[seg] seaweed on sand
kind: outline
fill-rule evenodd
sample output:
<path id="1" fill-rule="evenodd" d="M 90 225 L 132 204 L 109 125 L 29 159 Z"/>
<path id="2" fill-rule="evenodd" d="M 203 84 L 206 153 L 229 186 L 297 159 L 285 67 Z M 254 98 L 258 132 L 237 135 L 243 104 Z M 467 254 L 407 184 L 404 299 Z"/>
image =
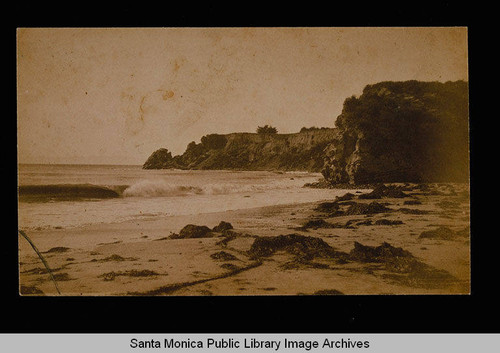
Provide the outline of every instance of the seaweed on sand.
<path id="1" fill-rule="evenodd" d="M 386 271 L 391 272 L 382 276 L 382 277 L 396 283 L 407 286 L 425 288 L 442 288 L 458 282 L 456 278 L 444 270 L 437 269 L 420 261 L 409 252 L 401 248 L 394 247 L 390 244 L 385 242 L 376 247 L 368 246 L 355 242 L 355 247 L 349 254 L 349 260 L 367 263 L 380 263 L 384 265 Z"/>
<path id="2" fill-rule="evenodd" d="M 35 286 L 29 286 L 21 285 L 20 288 L 20 294 L 25 295 L 44 295 L 44 292 Z"/>
<path id="3" fill-rule="evenodd" d="M 457 238 L 458 234 L 449 228 L 444 226 L 441 226 L 433 230 L 425 231 L 420 234 L 419 239 L 425 239 L 425 238 L 429 239 L 450 240 L 454 240 Z"/>
<path id="4" fill-rule="evenodd" d="M 322 228 L 326 229 L 339 228 L 353 228 L 352 226 L 348 225 L 344 225 L 336 223 L 331 223 L 326 221 L 322 219 L 312 219 L 308 221 L 304 224 L 304 225 L 296 229 L 299 229 L 297 230 L 317 229 Z"/>
<path id="5" fill-rule="evenodd" d="M 220 252 L 213 253 L 210 257 L 215 260 L 230 261 L 240 260 L 238 258 L 231 254 L 227 252 L 223 251 L 218 251 Z"/>
<path id="6" fill-rule="evenodd" d="M 234 269 L 220 275 L 209 278 L 186 282 L 176 283 L 160 287 L 156 289 L 145 292 L 128 292 L 129 295 L 145 296 L 166 295 L 170 295 L 179 290 L 188 287 L 202 283 L 229 277 L 237 274 L 254 268 L 262 265 L 262 261 L 256 261 L 245 267 L 238 267 Z"/>
<path id="7" fill-rule="evenodd" d="M 18 229 L 18 233 L 28 242 L 40 259 L 49 273 L 52 281 L 59 295 L 61 293 L 57 285 L 56 279 L 55 278 L 50 267 L 45 259 L 33 242 L 24 231 Z"/>
<path id="8" fill-rule="evenodd" d="M 104 281 L 111 281 L 115 279 L 115 278 L 119 276 L 138 277 L 149 277 L 161 275 L 154 271 L 148 270 L 130 270 L 128 271 L 122 271 L 114 272 L 114 271 L 97 276 L 100 278 L 103 278 Z"/>
<path id="9" fill-rule="evenodd" d="M 347 254 L 336 250 L 323 240 L 317 237 L 307 236 L 296 234 L 287 234 L 289 235 L 270 236 L 260 237 L 256 238 L 248 252 L 249 255 L 254 258 L 268 257 L 279 251 L 283 251 L 301 258 L 310 260 L 316 257 L 340 259 L 345 259 Z"/>

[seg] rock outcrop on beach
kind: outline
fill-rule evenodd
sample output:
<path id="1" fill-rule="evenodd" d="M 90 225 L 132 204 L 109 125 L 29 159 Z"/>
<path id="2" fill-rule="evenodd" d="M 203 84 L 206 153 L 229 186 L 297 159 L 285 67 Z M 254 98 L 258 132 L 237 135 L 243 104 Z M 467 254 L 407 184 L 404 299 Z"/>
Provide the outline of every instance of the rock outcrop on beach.
<path id="1" fill-rule="evenodd" d="M 343 110 L 335 124 L 339 131 L 337 137 L 325 150 L 325 166 L 322 172 L 326 180 L 333 184 L 346 183 L 357 184 L 379 182 L 459 182 L 468 181 L 469 174 L 468 117 L 468 83 L 463 81 L 441 83 L 433 82 L 405 81 L 407 82 L 383 82 L 366 86 L 361 97 L 350 97 L 345 100 Z"/>
<path id="2" fill-rule="evenodd" d="M 304 129 L 300 132 L 291 134 L 261 133 L 233 133 L 224 135 L 214 134 L 203 136 L 200 143 L 191 142 L 182 155 L 172 156 L 170 152 L 163 148 L 156 151 L 151 155 L 143 166 L 144 169 L 166 169 L 170 168 L 183 169 L 210 170 L 224 169 L 235 170 L 294 170 L 319 172 L 324 164 L 324 149 L 334 139 L 338 137 L 336 129 L 324 128 L 311 129 Z"/>

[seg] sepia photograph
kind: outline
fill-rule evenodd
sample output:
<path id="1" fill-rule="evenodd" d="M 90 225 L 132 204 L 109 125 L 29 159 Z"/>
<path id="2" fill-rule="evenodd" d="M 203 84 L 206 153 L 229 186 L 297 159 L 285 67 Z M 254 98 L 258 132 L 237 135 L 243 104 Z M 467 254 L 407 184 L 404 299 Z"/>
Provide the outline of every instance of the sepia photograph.
<path id="1" fill-rule="evenodd" d="M 471 295 L 468 27 L 226 27 L 74 28 L 18 28 L 16 32 L 17 96 L 18 242 L 19 295 L 24 296 L 315 296 L 348 295 Z"/>

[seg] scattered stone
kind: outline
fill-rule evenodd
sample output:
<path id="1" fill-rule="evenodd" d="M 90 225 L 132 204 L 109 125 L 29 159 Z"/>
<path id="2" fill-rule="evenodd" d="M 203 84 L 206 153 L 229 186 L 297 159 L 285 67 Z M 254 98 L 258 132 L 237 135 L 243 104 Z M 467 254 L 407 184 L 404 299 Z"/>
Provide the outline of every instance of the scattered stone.
<path id="1" fill-rule="evenodd" d="M 212 230 L 215 232 L 224 232 L 222 231 L 233 229 L 233 226 L 228 222 L 221 221 L 219 224 L 220 225 L 215 226 Z"/>

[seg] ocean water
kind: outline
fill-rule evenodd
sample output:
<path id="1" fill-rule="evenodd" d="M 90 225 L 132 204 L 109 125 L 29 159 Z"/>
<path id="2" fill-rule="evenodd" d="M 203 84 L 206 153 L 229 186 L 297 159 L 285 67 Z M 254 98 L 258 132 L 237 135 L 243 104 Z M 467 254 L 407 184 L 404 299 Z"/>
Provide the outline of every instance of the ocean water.
<path id="1" fill-rule="evenodd" d="M 315 182 L 322 177 L 319 173 L 297 172 L 233 171 L 144 170 L 139 166 L 97 165 L 19 165 L 18 181 L 19 187 L 18 220 L 20 229 L 71 228 L 94 224 L 111 223 L 175 215 L 191 215 L 274 205 L 301 203 L 331 199 L 346 192 L 342 190 L 333 190 L 302 188 L 305 183 Z"/>

